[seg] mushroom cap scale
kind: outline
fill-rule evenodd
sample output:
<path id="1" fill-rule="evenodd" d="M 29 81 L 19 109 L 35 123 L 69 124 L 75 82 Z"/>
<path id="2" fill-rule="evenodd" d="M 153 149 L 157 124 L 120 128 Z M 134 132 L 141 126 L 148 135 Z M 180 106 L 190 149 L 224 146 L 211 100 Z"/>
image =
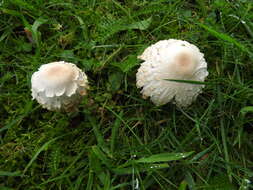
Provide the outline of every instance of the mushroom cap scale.
<path id="1" fill-rule="evenodd" d="M 143 54 L 137 58 L 144 60 L 137 72 L 136 77 L 137 82 L 136 84 L 138 88 L 142 88 L 141 92 L 145 98 L 150 97 L 152 101 L 157 105 L 162 105 L 167 103 L 171 101 L 181 107 L 185 107 L 191 104 L 193 100 L 195 100 L 198 94 L 202 92 L 203 85 L 184 83 L 175 82 L 166 80 L 166 79 L 189 80 L 199 81 L 203 81 L 208 74 L 207 68 L 207 64 L 204 58 L 204 56 L 195 45 L 193 45 L 188 42 L 180 40 L 171 39 L 169 40 L 164 40 L 160 41 L 144 50 Z"/>

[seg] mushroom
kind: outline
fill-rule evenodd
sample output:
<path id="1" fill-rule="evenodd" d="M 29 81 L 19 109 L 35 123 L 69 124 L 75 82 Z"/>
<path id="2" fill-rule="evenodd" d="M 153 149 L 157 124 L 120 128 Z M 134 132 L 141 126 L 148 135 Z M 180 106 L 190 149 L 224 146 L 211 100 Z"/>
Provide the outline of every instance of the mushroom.
<path id="1" fill-rule="evenodd" d="M 52 111 L 61 111 L 59 110 L 71 111 L 75 110 L 75 106 L 81 102 L 82 96 L 87 95 L 88 82 L 86 74 L 79 69 L 75 64 L 69 63 L 62 61 L 58 62 L 54 62 L 46 64 L 40 66 L 39 70 L 33 74 L 31 78 L 32 94 L 33 99 L 37 99 L 38 103 L 42 105 L 42 107 Z"/>
<path id="2" fill-rule="evenodd" d="M 157 105 L 162 105 L 171 102 L 175 103 L 179 107 L 186 107 L 190 105 L 202 91 L 204 84 L 195 84 L 182 82 L 170 81 L 166 79 L 179 80 L 204 81 L 208 74 L 207 68 L 207 64 L 204 58 L 204 54 L 194 45 L 186 41 L 179 40 L 173 39 L 163 40 L 156 43 L 145 49 L 142 55 L 138 56 L 139 59 L 144 60 L 137 72 L 136 77 L 136 84 L 138 88 L 142 88 L 141 92 L 144 98 L 150 97 L 152 102 Z"/>

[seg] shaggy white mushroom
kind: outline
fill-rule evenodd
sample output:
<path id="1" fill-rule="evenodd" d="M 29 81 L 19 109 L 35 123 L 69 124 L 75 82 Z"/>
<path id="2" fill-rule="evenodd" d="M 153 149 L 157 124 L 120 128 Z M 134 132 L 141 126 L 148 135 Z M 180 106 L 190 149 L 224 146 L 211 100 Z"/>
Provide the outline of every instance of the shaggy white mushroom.
<path id="1" fill-rule="evenodd" d="M 63 60 L 59 62 L 54 62 L 42 65 L 37 72 L 33 73 L 31 80 L 32 90 L 31 88 L 32 93 L 32 97 L 37 100 L 39 104 L 41 104 L 43 108 L 50 110 L 55 111 L 59 110 L 72 111 L 78 103 L 80 103 L 82 96 L 86 95 L 88 86 L 88 82 L 86 74 L 75 65 L 71 63 L 64 62 Z"/>
<path id="2" fill-rule="evenodd" d="M 180 107 L 185 107 L 190 105 L 202 91 L 204 85 L 184 83 L 181 82 L 169 81 L 165 79 L 183 80 L 202 81 L 208 76 L 207 65 L 203 55 L 196 46 L 186 41 L 179 40 L 173 39 L 163 40 L 156 43 L 145 49 L 142 55 L 137 58 L 144 60 L 137 72 L 136 76 L 137 84 L 136 84 L 138 88 L 142 88 L 141 92 L 144 98 L 150 97 L 151 101 L 157 105 L 162 105 L 167 103 L 171 101 Z"/>

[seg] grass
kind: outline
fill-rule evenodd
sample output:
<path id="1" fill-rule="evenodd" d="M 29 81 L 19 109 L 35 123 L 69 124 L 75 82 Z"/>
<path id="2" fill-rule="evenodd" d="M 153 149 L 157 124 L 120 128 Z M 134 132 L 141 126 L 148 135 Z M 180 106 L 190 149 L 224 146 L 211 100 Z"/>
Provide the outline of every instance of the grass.
<path id="1" fill-rule="evenodd" d="M 133 0 L 85 0 L 81 1 L 67 0 L 52 0 L 48 1 L 36 0 L 1 0 L 0 5 L 0 123 L 0 190 L 26 189 L 111 190 L 118 189 L 147 190 L 235 190 L 252 190 L 253 168 L 253 116 L 253 73 L 252 68 L 253 50 L 253 5 L 251 0 L 238 0 L 231 2 L 223 0 L 208 1 L 164 0 L 149 1 Z M 135 74 L 140 64 L 137 58 L 147 46 L 161 40 L 170 38 L 183 39 L 197 45 L 205 55 L 208 65 L 209 74 L 204 91 L 188 109 L 179 109 L 172 104 L 156 107 L 148 100 L 143 100 L 135 84 Z M 79 113 L 73 114 L 50 112 L 40 107 L 36 102 L 31 100 L 30 78 L 40 65 L 57 60 L 62 60 L 75 63 L 87 73 L 91 88 L 88 95 L 81 104 Z"/>

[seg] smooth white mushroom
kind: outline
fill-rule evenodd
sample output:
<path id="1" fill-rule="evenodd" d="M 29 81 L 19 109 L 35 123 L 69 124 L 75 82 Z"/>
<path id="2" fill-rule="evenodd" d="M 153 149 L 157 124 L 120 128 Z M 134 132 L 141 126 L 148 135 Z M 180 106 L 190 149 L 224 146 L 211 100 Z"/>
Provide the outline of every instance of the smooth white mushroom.
<path id="1" fill-rule="evenodd" d="M 71 111 L 74 109 L 77 104 L 79 104 L 83 96 L 87 94 L 88 82 L 86 74 L 75 65 L 71 63 L 64 62 L 63 60 L 59 62 L 54 62 L 42 65 L 37 72 L 33 73 L 31 80 L 32 90 L 31 88 L 32 93 L 32 97 L 37 100 L 39 104 L 41 104 L 43 108 L 54 111 L 60 110 Z"/>
<path id="2" fill-rule="evenodd" d="M 165 79 L 183 80 L 200 81 L 204 81 L 208 74 L 207 68 L 207 64 L 204 58 L 204 54 L 200 52 L 198 48 L 194 45 L 186 41 L 179 40 L 173 39 L 163 40 L 156 43 L 145 49 L 142 55 L 137 58 L 144 60 L 139 69 L 136 75 L 137 85 L 138 88 L 142 88 L 141 92 L 144 98 L 150 97 L 151 101 L 157 105 L 162 105 L 167 103 L 171 101 L 180 107 L 185 107 L 190 105 L 202 91 L 203 85 L 197 84 L 193 84 L 171 81 Z"/>

